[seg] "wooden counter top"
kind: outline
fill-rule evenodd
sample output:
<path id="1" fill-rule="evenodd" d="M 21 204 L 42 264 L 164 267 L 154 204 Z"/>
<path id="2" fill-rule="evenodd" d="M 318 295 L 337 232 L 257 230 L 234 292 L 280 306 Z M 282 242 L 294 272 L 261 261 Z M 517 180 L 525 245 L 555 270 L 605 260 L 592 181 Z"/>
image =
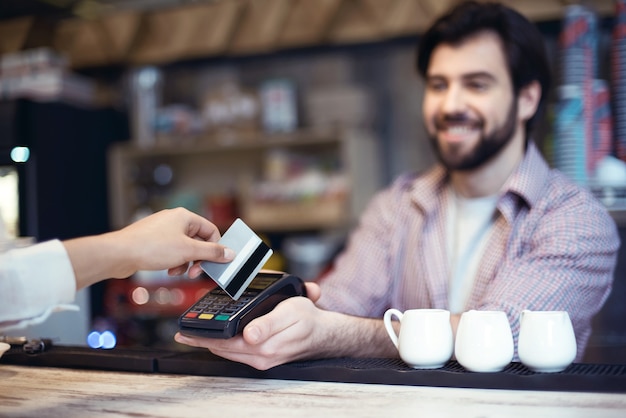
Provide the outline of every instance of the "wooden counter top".
<path id="1" fill-rule="evenodd" d="M 277 380 L 143 373 L 114 372 L 8 365 L 0 362 L 0 416 L 57 417 L 105 417 L 122 416 L 145 417 L 205 417 L 209 416 L 258 417 L 373 417 L 390 416 L 395 418 L 407 416 L 442 417 L 568 417 L 624 417 L 626 410 L 626 397 L 622 394 L 551 392 L 449 388 Z"/>

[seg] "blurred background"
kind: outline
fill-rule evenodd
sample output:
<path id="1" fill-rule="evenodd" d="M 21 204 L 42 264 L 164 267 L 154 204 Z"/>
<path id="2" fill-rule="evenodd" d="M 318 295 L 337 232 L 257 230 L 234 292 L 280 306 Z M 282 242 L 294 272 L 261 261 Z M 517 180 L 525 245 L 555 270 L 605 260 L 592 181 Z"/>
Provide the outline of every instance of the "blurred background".
<path id="1" fill-rule="evenodd" d="M 415 71 L 415 47 L 421 32 L 454 0 L 3 0 L 0 4 L 0 211 L 4 222 L 2 241 L 64 239 L 116 229 L 162 208 L 183 206 L 209 217 L 223 232 L 237 216 L 243 218 L 276 252 L 266 267 L 288 271 L 312 281 L 328 268 L 370 197 L 404 171 L 425 169 L 434 161 L 421 123 L 422 84 Z M 626 5 L 623 1 L 505 0 L 536 23 L 546 38 L 555 79 L 547 118 L 542 121 L 536 140 L 550 163 L 595 193 L 610 210 L 625 241 L 626 211 Z M 79 294 L 80 313 L 62 313 L 26 333 L 70 344 L 110 347 L 114 344 L 179 348 L 172 340 L 179 315 L 213 285 L 210 281 L 167 277 L 166 272 L 140 272 L 129 280 L 108 280 Z M 626 345 L 626 266 L 622 249 L 613 294 L 597 319 L 591 346 L 618 347 Z"/>

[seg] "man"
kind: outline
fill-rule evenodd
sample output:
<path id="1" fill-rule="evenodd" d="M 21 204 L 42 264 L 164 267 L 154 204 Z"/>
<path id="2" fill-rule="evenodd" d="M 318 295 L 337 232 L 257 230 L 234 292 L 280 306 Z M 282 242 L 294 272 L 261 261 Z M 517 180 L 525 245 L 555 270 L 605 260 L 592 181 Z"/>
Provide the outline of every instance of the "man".
<path id="1" fill-rule="evenodd" d="M 471 309 L 506 311 L 516 342 L 519 331 L 519 316 L 522 310 L 568 310 L 576 330 L 579 361 L 591 331 L 590 320 L 601 307 L 610 292 L 619 243 L 615 225 L 605 209 L 587 192 L 547 166 L 529 135 L 550 87 L 550 74 L 541 35 L 524 17 L 503 5 L 465 2 L 437 21 L 421 38 L 417 66 L 426 83 L 423 110 L 426 128 L 441 163 L 425 173 L 402 176 L 373 199 L 343 254 L 338 257 L 332 271 L 319 282 L 319 287 L 308 284 L 310 299 L 294 298 L 283 302 L 272 312 L 249 323 L 242 336 L 223 341 L 175 336 L 178 342 L 207 348 L 218 355 L 263 369 L 297 359 L 336 356 L 398 356 L 382 325 L 382 315 L 387 308 L 449 308 L 454 331 L 463 312 Z"/>
<path id="2" fill-rule="evenodd" d="M 209 260 L 217 262 L 228 262 L 234 258 L 234 251 L 217 243 L 220 237 L 218 228 L 206 219 L 183 208 L 177 208 L 158 212 L 120 230 L 100 235 L 78 238 L 65 241 L 53 240 L 0 254 L 0 330 L 20 327 L 43 321 L 54 310 L 66 308 L 74 299 L 76 291 L 108 278 L 127 278 L 139 270 L 158 270 L 167 269 L 170 275 L 182 275 L 188 271 L 189 277 L 195 277 L 202 273 L 198 262 L 189 263 L 196 260 Z"/>

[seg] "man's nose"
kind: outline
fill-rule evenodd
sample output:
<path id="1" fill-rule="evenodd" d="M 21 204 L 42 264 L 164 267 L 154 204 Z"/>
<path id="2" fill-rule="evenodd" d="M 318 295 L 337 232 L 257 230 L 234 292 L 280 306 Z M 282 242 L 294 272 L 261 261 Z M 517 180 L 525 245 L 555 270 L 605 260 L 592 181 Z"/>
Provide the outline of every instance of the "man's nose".
<path id="1" fill-rule="evenodd" d="M 446 91 L 443 98 L 441 112 L 448 114 L 454 114 L 459 113 L 465 110 L 465 103 L 464 96 L 462 90 L 458 86 L 451 85 Z"/>

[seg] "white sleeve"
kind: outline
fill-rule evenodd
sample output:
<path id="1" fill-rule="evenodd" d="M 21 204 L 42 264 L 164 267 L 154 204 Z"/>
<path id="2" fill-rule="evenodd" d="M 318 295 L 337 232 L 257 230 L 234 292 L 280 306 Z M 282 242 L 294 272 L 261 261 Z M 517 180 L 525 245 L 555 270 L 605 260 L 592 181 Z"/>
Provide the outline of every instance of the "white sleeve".
<path id="1" fill-rule="evenodd" d="M 22 327 L 44 321 L 53 311 L 76 308 L 68 304 L 74 300 L 76 293 L 76 283 L 72 265 L 64 246 L 59 240 L 52 240 L 24 248 L 14 249 L 0 255 L 0 330 L 4 330 Z"/>

